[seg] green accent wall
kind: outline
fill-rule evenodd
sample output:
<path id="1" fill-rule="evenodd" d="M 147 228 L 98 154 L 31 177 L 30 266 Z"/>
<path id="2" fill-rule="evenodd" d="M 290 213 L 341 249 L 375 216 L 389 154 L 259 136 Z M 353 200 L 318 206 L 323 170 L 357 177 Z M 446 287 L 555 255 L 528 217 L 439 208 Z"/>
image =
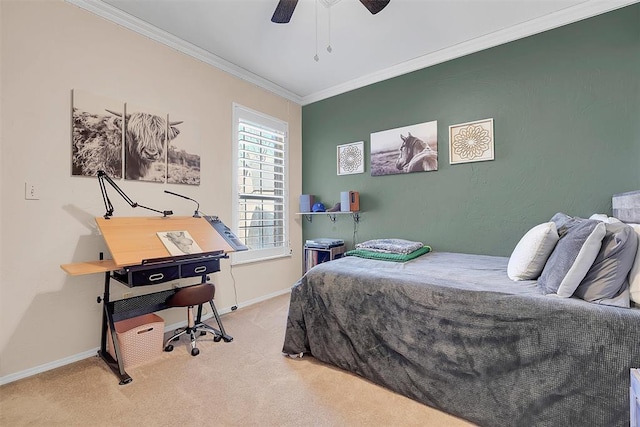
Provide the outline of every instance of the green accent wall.
<path id="1" fill-rule="evenodd" d="M 339 216 L 335 222 L 324 216 L 314 216 L 311 222 L 303 219 L 303 238 L 326 237 L 343 238 L 350 249 L 355 242 L 376 238 L 400 238 L 422 241 L 436 250 L 508 256 L 522 235 L 532 226 L 547 221 L 556 211 L 586 218 L 594 213 L 611 213 L 611 195 L 640 189 L 640 3 L 625 8 L 400 76 L 305 106 L 303 110 L 303 193 L 314 195 L 328 207 L 340 201 L 340 191 L 359 191 L 362 214 L 356 228 L 349 216 Z M 370 172 L 370 133 L 427 122 L 438 121 L 438 171 L 371 177 Z M 449 165 L 448 126 L 487 118 L 494 118 L 495 160 Z M 364 140 L 366 161 L 364 174 L 336 176 L 336 146 Z"/>

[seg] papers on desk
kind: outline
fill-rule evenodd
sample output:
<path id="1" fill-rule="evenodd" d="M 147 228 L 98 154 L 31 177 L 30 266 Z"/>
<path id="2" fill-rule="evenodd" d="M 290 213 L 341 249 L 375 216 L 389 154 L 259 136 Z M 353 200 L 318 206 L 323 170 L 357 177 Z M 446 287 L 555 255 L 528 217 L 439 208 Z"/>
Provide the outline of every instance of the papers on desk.
<path id="1" fill-rule="evenodd" d="M 201 253 L 203 251 L 191 236 L 188 231 L 184 230 L 180 231 L 167 231 L 157 232 L 157 234 L 166 248 L 172 256 L 176 256 L 188 254 Z"/>

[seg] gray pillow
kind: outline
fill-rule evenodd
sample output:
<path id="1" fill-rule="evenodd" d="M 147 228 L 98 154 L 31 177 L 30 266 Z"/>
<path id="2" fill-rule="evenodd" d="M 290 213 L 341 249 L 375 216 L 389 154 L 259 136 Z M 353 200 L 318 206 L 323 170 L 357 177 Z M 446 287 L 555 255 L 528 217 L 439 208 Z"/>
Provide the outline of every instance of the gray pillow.
<path id="1" fill-rule="evenodd" d="M 638 245 L 638 237 L 634 230 L 629 226 L 623 223 L 605 224 L 606 233 L 600 250 L 593 264 L 575 292 L 576 296 L 590 302 L 606 299 L 612 299 L 620 294 L 628 287 L 627 276 L 633 265 Z M 626 306 L 629 307 L 628 300 Z"/>
<path id="2" fill-rule="evenodd" d="M 588 220 L 580 218 L 564 218 L 558 229 L 558 233 L 561 237 L 546 263 L 537 283 L 540 289 L 546 294 L 556 294 L 562 297 L 570 297 L 584 278 L 598 254 L 606 231 L 604 223 L 594 220 Z M 554 222 L 555 215 L 551 220 Z"/>
<path id="3" fill-rule="evenodd" d="M 555 223 L 557 232 L 560 238 L 561 238 L 567 233 L 569 229 L 582 222 L 587 220 L 579 217 L 572 217 L 568 215 L 561 212 L 557 212 L 550 220 L 550 221 Z"/>

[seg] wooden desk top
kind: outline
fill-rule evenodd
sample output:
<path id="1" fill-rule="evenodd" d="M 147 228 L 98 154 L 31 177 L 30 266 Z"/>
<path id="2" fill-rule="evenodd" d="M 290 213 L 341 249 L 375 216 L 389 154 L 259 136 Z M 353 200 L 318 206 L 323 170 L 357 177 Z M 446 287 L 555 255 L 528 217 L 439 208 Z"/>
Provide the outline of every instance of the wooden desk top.
<path id="1" fill-rule="evenodd" d="M 97 273 L 103 273 L 113 271 L 119 268 L 113 260 L 99 260 L 97 261 L 91 261 L 68 264 L 61 265 L 61 268 L 68 274 L 73 276 L 90 274 Z"/>
<path id="2" fill-rule="evenodd" d="M 62 269 L 71 275 L 77 275 L 97 273 L 111 271 L 127 266 L 142 264 L 143 260 L 167 257 L 172 256 L 157 235 L 158 232 L 175 231 L 188 231 L 201 249 L 205 252 L 220 251 L 227 253 L 234 250 L 204 218 L 184 217 L 112 217 L 108 219 L 99 216 L 96 221 L 114 260 L 93 261 L 61 265 Z"/>

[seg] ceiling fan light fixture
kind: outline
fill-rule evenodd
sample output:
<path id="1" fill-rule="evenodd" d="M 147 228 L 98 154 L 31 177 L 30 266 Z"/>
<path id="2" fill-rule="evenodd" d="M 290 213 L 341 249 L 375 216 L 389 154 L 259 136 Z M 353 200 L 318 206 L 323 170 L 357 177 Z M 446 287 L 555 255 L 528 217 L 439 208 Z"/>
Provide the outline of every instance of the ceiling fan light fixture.
<path id="1" fill-rule="evenodd" d="M 333 6 L 339 2 L 341 0 L 319 0 L 320 3 L 327 8 L 329 8 Z"/>
<path id="2" fill-rule="evenodd" d="M 332 53 L 331 38 L 331 7 L 342 0 L 315 0 L 315 28 L 316 50 L 314 57 L 315 62 L 319 62 L 318 47 L 318 2 L 327 8 L 328 12 L 328 34 L 329 40 L 326 49 L 327 53 Z M 271 19 L 273 23 L 281 24 L 290 22 L 291 19 L 298 2 L 298 0 L 279 0 L 276 8 Z M 359 0 L 367 8 L 370 13 L 375 15 L 387 6 L 390 0 Z"/>
<path id="3" fill-rule="evenodd" d="M 271 19 L 271 22 L 280 24 L 289 23 L 299 0 L 279 0 L 275 10 Z M 386 7 L 391 0 L 360 0 L 361 3 L 368 9 L 370 13 L 375 15 Z M 341 0 L 316 0 L 321 2 L 327 9 L 329 9 Z"/>

